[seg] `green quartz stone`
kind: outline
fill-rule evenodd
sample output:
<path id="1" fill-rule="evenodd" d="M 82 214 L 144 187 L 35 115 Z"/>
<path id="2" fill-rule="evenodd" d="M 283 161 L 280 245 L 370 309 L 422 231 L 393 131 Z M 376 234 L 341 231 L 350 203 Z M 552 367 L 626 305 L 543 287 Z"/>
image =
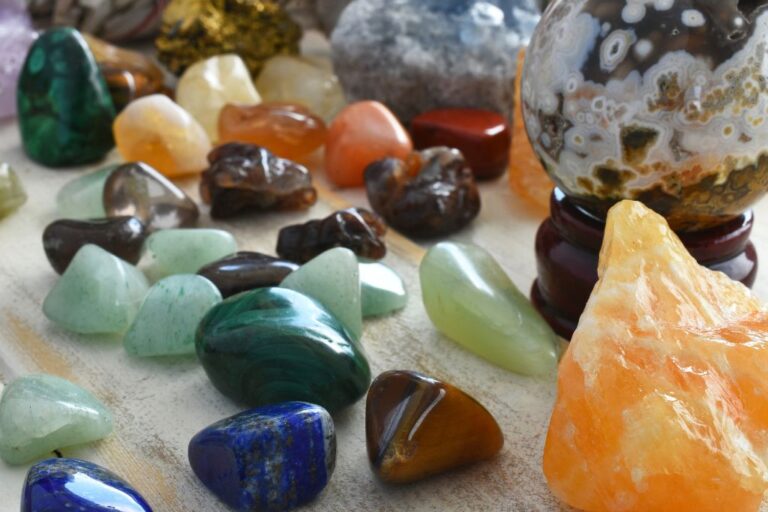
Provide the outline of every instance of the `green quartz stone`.
<path id="1" fill-rule="evenodd" d="M 210 309 L 223 300 L 219 290 L 207 279 L 198 275 L 186 274 L 171 276 L 161 280 L 151 287 L 132 325 L 124 338 L 124 346 L 127 352 L 142 357 L 195 354 L 195 333 L 200 321 Z"/>
<path id="2" fill-rule="evenodd" d="M 148 283 L 144 275 L 135 267 L 97 246 L 89 244 L 79 250 L 72 261 L 46 298 L 43 305 L 43 311 L 50 320 L 73 332 L 88 334 L 116 334 L 126 332 L 137 313 L 148 288 Z"/>
<path id="3" fill-rule="evenodd" d="M 304 401 L 320 405 L 331 412 L 339 410 L 359 400 L 365 393 L 370 382 L 370 370 L 366 358 L 337 319 L 318 302 L 298 292 L 281 288 L 262 288 L 232 296 L 214 307 L 201 322 L 197 332 L 196 344 L 197 354 L 211 381 L 223 394 L 250 407 L 289 401 Z"/>
<path id="4" fill-rule="evenodd" d="M 53 450 L 103 439 L 113 430 L 113 418 L 109 410 L 89 392 L 66 380 L 50 375 L 41 374 L 22 377 L 13 381 L 5 388 L 0 401 L 0 457 L 9 464 L 17 465 L 28 463 L 51 454 Z"/>
<path id="5" fill-rule="evenodd" d="M 362 306 L 362 313 L 364 318 L 387 315 L 404 308 L 407 302 L 407 293 L 402 279 L 393 269 L 381 263 L 373 263 L 361 262 L 359 266 Z"/>
<path id="6" fill-rule="evenodd" d="M 237 252 L 237 244 L 233 236 L 226 231 L 215 229 L 168 229 L 155 232 L 148 238 L 145 244 L 145 256 L 147 260 L 146 274 L 153 282 L 168 276 L 176 274 L 194 274 L 202 267 L 219 259 Z"/>
<path id="7" fill-rule="evenodd" d="M 115 117 L 115 109 L 104 79 L 85 41 L 78 31 L 71 28 L 53 28 L 43 33 L 35 42 L 28 53 L 19 78 L 17 93 L 18 118 L 24 149 L 30 158 L 45 165 L 54 167 L 86 164 L 102 159 L 113 147 L 112 123 Z"/>
<path id="8" fill-rule="evenodd" d="M 61 218 L 70 219 L 94 219 L 107 217 L 103 201 L 103 192 L 105 183 L 109 176 L 119 165 L 113 164 L 70 181 L 59 191 L 56 198 L 58 214 Z"/>
<path id="9" fill-rule="evenodd" d="M 525 375 L 540 375 L 549 373 L 556 368 L 558 359 L 558 338 L 547 324 L 488 252 L 474 245 L 444 242 L 433 247 L 422 260 L 419 271 L 424 304 L 430 318 L 439 331 L 472 352 L 505 369 Z"/>
<path id="10" fill-rule="evenodd" d="M 20 180 L 15 172 L 7 163 L 0 163 L 0 219 L 10 214 L 24 204 L 27 200 L 27 196 Z"/>

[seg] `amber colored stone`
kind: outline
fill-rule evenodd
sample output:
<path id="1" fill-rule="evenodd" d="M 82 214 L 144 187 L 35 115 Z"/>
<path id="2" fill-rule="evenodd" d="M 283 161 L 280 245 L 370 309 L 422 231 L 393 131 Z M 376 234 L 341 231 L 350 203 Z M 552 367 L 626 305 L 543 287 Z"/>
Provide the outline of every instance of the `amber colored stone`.
<path id="1" fill-rule="evenodd" d="M 493 457 L 501 450 L 504 440 L 499 426 L 491 414 L 476 400 L 452 385 L 415 372 L 407 371 L 389 371 L 378 376 L 369 389 L 366 405 L 366 436 L 368 456 L 374 471 L 379 478 L 389 483 L 408 483 Z"/>
<path id="2" fill-rule="evenodd" d="M 264 147 L 279 157 L 295 160 L 302 160 L 324 144 L 327 130 L 324 121 L 302 105 L 286 103 L 272 103 L 249 106 L 227 104 L 220 112 L 218 123 L 219 143 L 236 142 L 248 143 Z"/>
<path id="3" fill-rule="evenodd" d="M 389 157 L 405 159 L 411 152 L 413 147 L 410 137 L 398 120 L 383 104 L 373 101 L 362 101 L 347 106 L 339 113 L 330 125 L 326 141 L 325 158 L 325 170 L 330 180 L 335 184 L 342 187 L 362 186 L 364 182 L 363 174 L 367 166 L 376 161 Z"/>
<path id="4" fill-rule="evenodd" d="M 201 268 L 197 273 L 212 282 L 219 290 L 224 298 L 256 288 L 273 287 L 277 286 L 291 273 L 300 267 L 295 263 L 256 252 L 241 251 L 211 263 Z"/>
<path id="5" fill-rule="evenodd" d="M 460 150 L 477 179 L 492 179 L 500 176 L 508 169 L 511 135 L 509 127 L 504 117 L 498 113 L 486 110 L 453 108 L 435 110 L 421 114 L 412 120 L 410 132 L 416 149 L 425 149 L 433 147 L 444 146 Z"/>

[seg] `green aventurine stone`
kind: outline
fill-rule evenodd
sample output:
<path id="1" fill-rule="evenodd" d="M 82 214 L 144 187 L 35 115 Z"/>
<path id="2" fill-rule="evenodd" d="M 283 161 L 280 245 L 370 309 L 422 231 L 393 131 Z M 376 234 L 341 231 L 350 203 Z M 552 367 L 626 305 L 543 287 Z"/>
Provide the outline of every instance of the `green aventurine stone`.
<path id="1" fill-rule="evenodd" d="M 386 265 L 379 263 L 373 263 L 361 262 L 359 266 L 362 306 L 362 313 L 364 318 L 386 315 L 404 308 L 407 302 L 407 293 L 401 277 L 392 269 Z"/>
<path id="2" fill-rule="evenodd" d="M 555 370 L 558 359 L 558 338 L 490 254 L 482 248 L 472 245 L 443 242 L 433 247 L 422 260 L 419 271 L 424 304 L 430 318 L 438 330 L 470 351 L 503 368 L 525 375 L 541 375 Z"/>
<path id="3" fill-rule="evenodd" d="M 196 343 L 197 354 L 211 381 L 222 393 L 234 400 L 249 406 L 257 406 L 288 401 L 304 401 L 320 405 L 332 413 L 354 403 L 364 395 L 370 382 L 370 369 L 365 357 L 338 320 L 316 301 L 298 292 L 281 288 L 262 288 L 233 296 L 214 307 L 201 322 L 197 332 Z"/>
<path id="4" fill-rule="evenodd" d="M 108 177 L 120 164 L 113 164 L 91 173 L 84 175 L 69 182 L 61 188 L 56 197 L 57 207 L 59 217 L 67 219 L 94 219 L 107 217 L 103 200 L 104 185 Z"/>
<path id="5" fill-rule="evenodd" d="M 17 97 L 18 117 L 24 149 L 30 158 L 47 166 L 63 166 L 87 164 L 101 159 L 113 148 L 112 124 L 115 117 L 115 109 L 104 79 L 87 45 L 79 32 L 71 28 L 53 28 L 43 33 L 35 42 L 28 53 L 18 81 Z"/>
<path id="6" fill-rule="evenodd" d="M 97 246 L 88 244 L 79 250 L 65 272 L 59 279 L 44 301 L 43 311 L 50 320 L 71 331 L 86 334 L 92 333 L 113 334 L 125 332 L 131 324 L 149 287 L 145 276 L 135 267 Z"/>
<path id="7" fill-rule="evenodd" d="M 151 287 L 132 325 L 124 338 L 124 346 L 127 352 L 142 357 L 195 354 L 195 334 L 199 323 L 208 311 L 223 299 L 217 287 L 204 277 L 189 274 L 171 276 L 161 280 Z"/>
<path id="8" fill-rule="evenodd" d="M 361 298 L 359 270 L 356 256 L 351 250 L 344 248 L 335 248 L 324 252 L 300 267 L 285 278 L 280 286 L 300 292 L 318 301 L 341 322 L 356 341 L 362 337 L 362 321 Z"/>
<path id="9" fill-rule="evenodd" d="M 0 219 L 8 215 L 17 209 L 26 202 L 27 196 L 22 185 L 20 180 L 17 175 L 9 165 L 5 163 L 0 163 Z"/>
<path id="10" fill-rule="evenodd" d="M 226 231 L 214 229 L 168 229 L 155 232 L 148 238 L 145 244 L 145 256 L 147 260 L 146 274 L 153 282 L 168 276 L 176 274 L 195 274 L 202 266 L 237 252 L 237 244 L 233 236 Z"/>
<path id="11" fill-rule="evenodd" d="M 109 410 L 89 392 L 70 382 L 55 376 L 41 374 L 22 377 L 11 382 L 5 389 L 0 400 L 0 458 L 12 465 L 24 464 L 45 456 L 50 456 L 53 450 L 103 439 L 113 430 L 113 418 Z"/>

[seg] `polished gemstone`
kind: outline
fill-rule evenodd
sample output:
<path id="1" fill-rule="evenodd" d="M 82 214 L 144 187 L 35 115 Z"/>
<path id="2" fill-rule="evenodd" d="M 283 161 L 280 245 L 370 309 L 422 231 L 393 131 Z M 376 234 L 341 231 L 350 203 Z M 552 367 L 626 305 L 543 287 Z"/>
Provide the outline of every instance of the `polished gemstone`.
<path id="1" fill-rule="evenodd" d="M 233 510 L 245 512 L 270 511 L 286 511 L 311 501 L 325 488 L 334 470 L 336 457 L 336 438 L 333 420 L 326 410 L 316 405 L 300 402 L 289 402 L 252 409 L 215 423 L 193 437 L 189 445 L 189 459 L 192 469 L 205 486 Z"/>
<path id="2" fill-rule="evenodd" d="M 27 195 L 20 179 L 14 170 L 8 164 L 0 162 L 0 219 L 7 216 L 22 206 L 27 200 Z"/>
<path id="3" fill-rule="evenodd" d="M 222 300 L 221 294 L 213 284 L 203 277 L 191 274 L 183 274 L 167 277 L 157 282 L 150 288 L 133 323 L 123 339 L 124 347 L 129 354 L 143 357 L 195 354 L 195 332 L 200 321 L 210 309 Z"/>
<path id="4" fill-rule="evenodd" d="M 80 220 L 102 218 L 107 216 L 104 206 L 103 196 L 104 184 L 111 173 L 117 168 L 119 164 L 112 164 L 79 177 L 69 182 L 58 191 L 56 198 L 58 216 L 62 218 Z"/>
<path id="5" fill-rule="evenodd" d="M 192 116 L 166 96 L 157 94 L 140 98 L 130 103 L 117 117 L 113 126 L 114 137 L 119 151 L 124 160 L 142 162 L 154 168 L 167 177 L 174 178 L 201 173 L 207 166 L 206 156 L 211 148 L 211 143 L 204 129 Z"/>
<path id="6" fill-rule="evenodd" d="M 241 251 L 213 262 L 201 268 L 197 273 L 212 282 L 225 298 L 242 292 L 258 288 L 277 286 L 292 272 L 300 267 L 295 263 L 256 252 Z"/>
<path id="7" fill-rule="evenodd" d="M 364 395 L 370 382 L 370 371 L 367 360 L 340 322 L 316 301 L 298 292 L 281 288 L 261 288 L 231 297 L 213 308 L 199 325 L 196 341 L 197 354 L 211 381 L 223 394 L 236 401 L 251 406 L 256 406 L 296 400 L 318 404 L 333 413 L 356 402 Z"/>
<path id="8" fill-rule="evenodd" d="M 148 289 L 148 283 L 143 274 L 135 267 L 95 245 L 85 245 L 78 252 L 66 270 L 46 297 L 43 306 L 43 312 L 52 321 L 71 331 L 86 334 L 96 333 L 107 334 L 116 334 L 125 332 L 133 320 Z"/>
<path id="9" fill-rule="evenodd" d="M 23 146 L 28 156 L 41 164 L 54 167 L 86 164 L 102 159 L 114 146 L 111 128 L 115 115 L 115 110 L 103 76 L 99 70 L 89 49 L 79 32 L 70 28 L 54 28 L 45 32 L 36 40 L 28 54 L 18 82 L 17 96 L 19 124 Z"/>
<path id="10" fill-rule="evenodd" d="M 16 115 L 17 103 L 16 93 L 18 78 L 26 56 L 30 47 L 37 36 L 23 0 L 8 0 L 0 5 L 0 119 Z"/>
<path id="11" fill-rule="evenodd" d="M 55 458 L 40 462 L 31 467 L 27 475 L 22 496 L 21 512 L 73 511 L 84 512 L 152 512 L 151 508 L 140 494 L 121 478 L 110 471 L 93 463 L 81 460 L 68 458 Z"/>
<path id="12" fill-rule="evenodd" d="M 49 224 L 43 232 L 43 245 L 47 258 L 56 272 L 60 274 L 64 272 L 79 250 L 87 244 L 93 244 L 132 264 L 138 263 L 147 233 L 146 228 L 140 220 L 134 217 L 115 217 L 115 218 L 92 220 L 74 220 L 62 219 Z"/>
<path id="13" fill-rule="evenodd" d="M 363 174 L 367 166 L 376 161 L 389 157 L 405 159 L 413 149 L 410 137 L 398 120 L 383 104 L 371 101 L 362 101 L 348 106 L 339 113 L 330 125 L 325 150 L 325 170 L 330 180 L 335 184 L 342 187 L 362 186 L 364 182 Z"/>
<path id="14" fill-rule="evenodd" d="M 419 271 L 424 305 L 430 318 L 439 331 L 468 350 L 498 366 L 523 375 L 539 375 L 552 373 L 557 367 L 559 342 L 557 337 L 492 256 L 481 247 L 461 243 L 443 242 L 431 248 L 421 262 Z"/>
<path id="15" fill-rule="evenodd" d="M 359 272 L 361 288 L 361 294 L 362 314 L 364 318 L 387 315 L 402 309 L 406 306 L 408 296 L 402 278 L 390 267 L 381 263 L 375 263 L 359 262 Z"/>
<path id="16" fill-rule="evenodd" d="M 21 377 L 9 383 L 5 388 L 0 399 L 0 457 L 9 464 L 17 465 L 25 464 L 50 454 L 54 450 L 95 441 L 104 438 L 112 432 L 113 418 L 109 410 L 88 391 L 66 380 L 52 375 L 38 374 Z"/>
<path id="17" fill-rule="evenodd" d="M 392 483 L 409 483 L 453 469 L 491 458 L 501 450 L 504 440 L 500 427 L 490 413 L 477 400 L 450 384 L 412 371 L 388 371 L 378 376 L 371 385 L 366 401 L 366 437 L 369 460 L 376 475 L 384 481 Z"/>
<path id="18" fill-rule="evenodd" d="M 178 274 L 194 274 L 205 265 L 237 252 L 237 243 L 232 235 L 226 231 L 215 229 L 169 229 L 157 231 L 150 236 L 145 243 L 146 275 L 154 282 L 171 275 Z"/>

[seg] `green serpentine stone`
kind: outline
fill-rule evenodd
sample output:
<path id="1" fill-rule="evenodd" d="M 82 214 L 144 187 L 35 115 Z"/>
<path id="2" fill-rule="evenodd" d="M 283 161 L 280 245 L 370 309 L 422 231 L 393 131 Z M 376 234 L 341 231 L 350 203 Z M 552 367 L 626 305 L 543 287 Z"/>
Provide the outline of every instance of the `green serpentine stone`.
<path id="1" fill-rule="evenodd" d="M 94 219 L 107 217 L 103 201 L 104 185 L 110 174 L 120 165 L 113 164 L 79 177 L 69 182 L 62 187 L 57 194 L 56 199 L 59 217 L 67 219 Z"/>
<path id="2" fill-rule="evenodd" d="M 23 205 L 27 201 L 27 196 L 20 179 L 13 169 L 7 163 L 0 163 L 0 219 L 8 215 Z"/>
<path id="3" fill-rule="evenodd" d="M 360 262 L 359 267 L 363 317 L 366 318 L 386 315 L 402 309 L 406 306 L 408 296 L 402 278 L 392 269 L 383 263 L 376 263 Z"/>

